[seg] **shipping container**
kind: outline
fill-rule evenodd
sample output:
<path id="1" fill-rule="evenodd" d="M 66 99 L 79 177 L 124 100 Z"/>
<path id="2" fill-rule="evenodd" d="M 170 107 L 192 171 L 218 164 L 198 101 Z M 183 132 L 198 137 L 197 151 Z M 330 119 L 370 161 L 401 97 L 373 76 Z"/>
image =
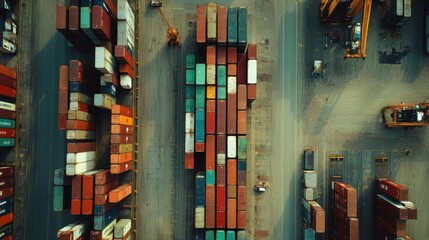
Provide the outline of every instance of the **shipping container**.
<path id="1" fill-rule="evenodd" d="M 325 231 L 325 211 L 317 202 L 313 201 L 309 201 L 311 210 L 312 225 L 316 232 L 317 233 L 324 233 Z"/>
<path id="2" fill-rule="evenodd" d="M 227 54 L 226 50 L 227 51 L 225 46 L 218 46 L 217 49 L 217 64 L 220 65 L 225 65 L 227 62 Z"/>
<path id="3" fill-rule="evenodd" d="M 206 65 L 204 64 L 198 63 L 200 64 L 196 64 L 196 85 L 205 85 L 206 83 Z"/>
<path id="4" fill-rule="evenodd" d="M 225 211 L 226 209 L 226 186 L 222 184 L 218 184 L 217 186 L 216 184 L 216 210 L 221 211 Z"/>
<path id="5" fill-rule="evenodd" d="M 387 179 L 377 179 L 376 182 L 376 190 L 380 192 L 384 193 L 393 198 L 400 201 L 408 201 L 408 188 L 392 181 Z"/>
<path id="6" fill-rule="evenodd" d="M 228 7 L 224 6 L 218 6 L 217 9 L 217 41 L 218 45 L 225 46 L 227 42 L 227 23 L 228 11 Z"/>
<path id="7" fill-rule="evenodd" d="M 349 191 L 347 195 L 348 196 L 343 196 L 339 193 L 335 191 L 332 194 L 333 203 L 333 207 L 337 209 L 347 216 L 348 217 L 357 217 L 357 200 L 356 191 Z"/>
<path id="8" fill-rule="evenodd" d="M 237 92 L 237 86 L 236 77 L 234 76 L 228 76 L 227 81 L 227 90 L 228 94 L 236 94 Z"/>
<path id="9" fill-rule="evenodd" d="M 129 135 L 133 134 L 133 127 L 122 125 L 111 125 L 111 133 L 114 134 L 124 134 Z"/>
<path id="10" fill-rule="evenodd" d="M 227 67 L 227 72 L 228 76 L 236 76 L 237 74 L 237 64 L 228 64 Z"/>
<path id="11" fill-rule="evenodd" d="M 108 198 L 110 203 L 118 203 L 132 193 L 132 188 L 130 184 L 124 184 L 116 188 L 109 192 L 109 198 Z"/>
<path id="12" fill-rule="evenodd" d="M 197 44 L 202 44 L 206 43 L 206 22 L 207 18 L 206 5 L 200 4 L 197 6 L 196 34 L 196 40 Z"/>
<path id="13" fill-rule="evenodd" d="M 195 114 L 192 112 L 186 112 L 185 115 L 185 133 L 194 133 L 195 131 Z"/>
<path id="14" fill-rule="evenodd" d="M 237 99 L 236 94 L 228 94 L 227 97 L 227 134 L 236 134 L 237 132 L 237 103 L 236 105 Z"/>
<path id="15" fill-rule="evenodd" d="M 216 230 L 216 240 L 225 240 L 225 231 L 223 230 Z"/>
<path id="16" fill-rule="evenodd" d="M 237 137 L 235 136 L 228 135 L 227 138 L 227 158 L 236 158 L 237 156 Z"/>
<path id="17" fill-rule="evenodd" d="M 106 82 L 106 83 L 110 83 L 116 86 L 118 86 L 118 78 L 116 73 L 111 74 L 109 73 L 107 74 L 103 74 L 100 78 L 100 80 Z M 120 78 L 127 78 L 126 76 L 122 76 L 122 74 Z"/>
<path id="18" fill-rule="evenodd" d="M 313 188 L 317 187 L 317 173 L 314 171 L 309 171 L 305 170 L 303 173 L 303 183 L 304 187 L 309 188 Z"/>
<path id="19" fill-rule="evenodd" d="M 236 227 L 237 218 L 236 211 L 236 199 L 227 199 L 227 229 L 235 229 Z"/>
<path id="20" fill-rule="evenodd" d="M 116 104 L 112 106 L 112 114 L 125 115 L 123 116 L 133 117 L 133 110 L 134 109 L 130 108 L 120 105 Z"/>
<path id="21" fill-rule="evenodd" d="M 127 0 L 118 0 L 117 5 L 117 18 L 120 20 L 127 20 L 131 26 L 135 26 L 134 25 L 135 18 L 133 10 L 129 4 Z"/>
<path id="22" fill-rule="evenodd" d="M 215 152 L 215 144 L 216 138 L 215 140 L 215 135 L 206 135 L 206 153 L 205 151 L 206 159 L 206 170 L 215 170 L 215 157 L 216 153 Z"/>
<path id="23" fill-rule="evenodd" d="M 257 45 L 255 44 L 249 44 L 248 47 L 247 54 L 247 58 L 251 60 L 256 60 L 257 58 Z"/>
<path id="24" fill-rule="evenodd" d="M 215 85 L 216 83 L 216 65 L 214 64 L 207 64 L 206 75 L 206 84 L 209 85 Z"/>
<path id="25" fill-rule="evenodd" d="M 216 86 L 207 86 L 207 99 L 216 99 Z"/>
<path id="26" fill-rule="evenodd" d="M 215 238 L 215 234 L 214 230 L 206 230 L 205 235 L 205 240 L 214 240 Z"/>
<path id="27" fill-rule="evenodd" d="M 205 198 L 205 189 L 206 185 L 205 176 L 203 172 L 199 172 L 196 174 L 195 181 L 195 204 L 197 207 L 204 206 L 206 201 Z"/>
<path id="28" fill-rule="evenodd" d="M 194 169 L 194 153 L 185 153 L 185 169 Z"/>
<path id="29" fill-rule="evenodd" d="M 236 199 L 237 197 L 237 186 L 235 185 L 227 185 L 227 198 L 232 198 Z"/>
<path id="30" fill-rule="evenodd" d="M 205 113 L 204 109 L 197 109 L 195 115 L 195 142 L 198 143 L 204 143 L 205 141 Z"/>
<path id="31" fill-rule="evenodd" d="M 208 228 L 215 228 L 215 214 L 216 216 L 215 206 L 206 206 L 205 208 L 206 212 L 205 214 L 206 220 L 205 227 Z"/>
<path id="32" fill-rule="evenodd" d="M 16 117 L 16 115 L 15 111 L 6 110 L 4 109 L 0 109 L 0 117 L 2 118 L 11 119 L 15 119 Z"/>
<path id="33" fill-rule="evenodd" d="M 247 111 L 245 110 L 239 110 L 237 113 L 237 134 L 242 135 L 248 134 L 247 133 Z"/>
<path id="34" fill-rule="evenodd" d="M 98 37 L 95 33 L 91 28 L 91 8 L 89 7 L 81 7 L 80 10 L 80 27 L 82 30 L 91 41 L 95 44 L 100 44 L 101 42 Z"/>
<path id="35" fill-rule="evenodd" d="M 111 143 L 132 143 L 133 139 L 134 138 L 130 135 L 113 134 L 111 134 Z"/>
<path id="36" fill-rule="evenodd" d="M 216 166 L 216 184 L 220 185 L 224 185 L 226 181 L 226 171 L 225 164 L 219 164 L 219 162 Z"/>
<path id="37" fill-rule="evenodd" d="M 92 160 L 90 161 L 82 162 L 74 164 L 67 164 L 66 167 L 66 174 L 69 176 L 77 175 L 94 169 L 95 165 L 94 161 Z"/>
<path id="38" fill-rule="evenodd" d="M 216 121 L 216 112 L 214 111 L 207 111 L 206 114 L 206 133 L 209 134 L 213 134 L 215 133 Z"/>
<path id="39" fill-rule="evenodd" d="M 237 91 L 237 109 L 240 110 L 246 110 L 247 108 L 247 88 L 246 84 L 238 84 Z"/>
<path id="40" fill-rule="evenodd" d="M 187 54 L 186 57 L 186 68 L 189 69 L 195 69 L 195 55 L 193 54 Z"/>
<path id="41" fill-rule="evenodd" d="M 226 152 L 226 136 L 224 135 L 217 135 L 216 138 L 217 138 L 216 141 L 216 153 L 219 154 L 224 154 L 225 156 Z M 219 162 L 218 163 L 219 165 Z"/>
<path id="42" fill-rule="evenodd" d="M 315 237 L 315 235 L 316 237 L 315 232 L 313 228 L 306 227 L 302 227 L 302 232 L 303 240 L 313 240 L 317 239 Z"/>
<path id="43" fill-rule="evenodd" d="M 227 185 L 236 185 L 237 183 L 237 163 L 236 159 L 228 159 L 227 162 Z"/>
<path id="44" fill-rule="evenodd" d="M 245 49 L 247 45 L 247 8 L 245 7 L 241 7 L 239 8 L 238 9 L 238 47 L 240 52 L 244 52 Z"/>
<path id="45" fill-rule="evenodd" d="M 257 82 L 257 60 L 248 60 L 247 70 L 247 83 L 250 84 L 256 84 Z"/>
<path id="46" fill-rule="evenodd" d="M 110 163 L 114 163 L 115 164 L 128 162 L 133 160 L 133 153 L 131 152 L 126 152 L 128 153 L 111 154 L 110 155 Z"/>
<path id="47" fill-rule="evenodd" d="M 121 45 L 124 46 L 129 49 L 133 52 L 136 50 L 134 49 L 135 43 L 135 34 L 133 26 L 132 26 L 126 21 L 121 20 L 117 22 L 117 45 Z"/>
<path id="48" fill-rule="evenodd" d="M 115 143 L 110 145 L 110 153 L 127 153 L 132 152 L 133 144 L 119 144 Z"/>
<path id="49" fill-rule="evenodd" d="M 303 191 L 303 198 L 309 201 L 313 201 L 318 199 L 319 195 L 318 194 L 317 188 L 304 188 Z"/>
<path id="50" fill-rule="evenodd" d="M 227 91 L 226 87 L 218 86 L 217 89 L 217 99 L 222 100 L 226 100 L 227 98 Z"/>
<path id="51" fill-rule="evenodd" d="M 246 216 L 246 212 L 245 210 L 243 211 L 237 211 L 237 228 L 240 229 L 245 229 L 246 227 L 246 223 L 247 219 Z"/>
<path id="52" fill-rule="evenodd" d="M 85 121 L 79 120 L 67 120 L 66 124 L 66 128 L 72 130 L 82 130 L 91 131 L 95 130 L 95 124 L 92 122 Z M 0 126 L 2 125 L 0 120 Z"/>
<path id="53" fill-rule="evenodd" d="M 17 84 L 16 80 L 9 77 L 0 73 L 0 84 L 11 88 L 16 89 L 17 85 Z M 68 89 L 68 83 L 62 79 L 61 78 L 61 68 L 60 70 L 60 82 L 59 80 L 60 85 L 59 90 L 62 91 L 67 91 Z M 67 89 L 63 90 L 61 89 L 65 87 Z M 65 80 L 67 80 L 66 78 Z"/>
<path id="54" fill-rule="evenodd" d="M 200 229 L 204 228 L 205 224 L 205 210 L 203 206 L 197 206 L 195 209 L 195 228 Z"/>
<path id="55" fill-rule="evenodd" d="M 217 38 L 217 7 L 216 3 L 211 2 L 207 4 L 207 42 L 216 42 Z"/>
<path id="56" fill-rule="evenodd" d="M 194 113 L 195 111 L 195 99 L 186 99 L 185 102 L 185 112 L 188 113 Z"/>
<path id="57" fill-rule="evenodd" d="M 216 228 L 225 228 L 226 226 L 226 220 L 225 211 L 216 211 Z M 217 237 L 216 239 L 221 239 Z"/>
<path id="58" fill-rule="evenodd" d="M 11 111 L 16 111 L 16 105 L 12 103 L 1 101 L 0 102 L 0 109 Z"/>
<path id="59" fill-rule="evenodd" d="M 383 195 L 379 194 L 376 194 L 375 201 L 375 208 L 382 212 L 384 212 L 389 215 L 393 218 L 402 219 L 408 219 L 408 209 L 403 206 L 400 202 L 391 200 Z"/>
<path id="60" fill-rule="evenodd" d="M 215 207 L 215 185 L 206 185 L 206 204 L 205 202 L 206 209 L 207 211 L 207 207 Z"/>
<path id="61" fill-rule="evenodd" d="M 235 47 L 228 47 L 227 50 L 227 63 L 230 64 L 236 64 L 238 60 L 237 59 L 238 57 L 237 52 L 237 48 Z"/>
<path id="62" fill-rule="evenodd" d="M 247 84 L 247 59 L 245 54 L 241 53 L 237 55 L 237 83 L 240 84 Z"/>
<path id="63" fill-rule="evenodd" d="M 213 170 L 207 170 L 206 173 L 206 185 L 214 185 L 215 183 L 215 171 Z"/>
<path id="64" fill-rule="evenodd" d="M 118 124 L 122 125 L 133 126 L 133 118 L 122 115 L 111 114 L 111 124 Z"/>
<path id="65" fill-rule="evenodd" d="M 250 84 L 248 85 L 247 86 L 247 97 L 249 103 L 253 102 L 256 98 L 256 84 Z"/>
<path id="66" fill-rule="evenodd" d="M 237 8 L 233 7 L 228 9 L 228 14 L 227 18 L 228 26 L 228 35 L 227 33 L 228 39 L 228 45 L 231 46 L 235 46 L 237 45 L 238 37 L 238 13 Z"/>
<path id="67" fill-rule="evenodd" d="M 216 45 L 207 45 L 206 48 L 206 64 L 209 65 L 215 65 L 216 63 Z"/>
<path id="68" fill-rule="evenodd" d="M 111 29 L 111 19 L 110 17 L 102 6 L 92 6 L 91 22 L 91 26 L 94 31 L 100 40 L 111 40 L 112 36 Z"/>
<path id="69" fill-rule="evenodd" d="M 100 231 L 107 226 L 113 221 L 116 220 L 117 216 L 117 211 L 116 207 L 113 207 L 103 215 L 95 216 L 94 217 L 94 230 L 96 230 Z"/>
<path id="70" fill-rule="evenodd" d="M 205 96 L 206 92 L 206 87 L 204 86 L 196 86 L 195 91 L 195 106 L 197 110 L 199 109 L 203 110 L 205 108 L 205 104 L 206 98 Z"/>
<path id="71" fill-rule="evenodd" d="M 130 53 L 128 49 L 124 46 L 122 46 L 116 45 L 114 51 L 114 55 L 118 62 L 123 64 L 127 64 L 131 66 L 134 70 L 135 65 L 133 57 Z"/>
<path id="72" fill-rule="evenodd" d="M 132 167 L 133 161 L 128 161 L 130 162 L 125 162 L 117 164 L 111 164 L 110 166 L 110 170 L 112 174 L 119 174 L 123 173 L 132 169 Z"/>
<path id="73" fill-rule="evenodd" d="M 119 71 L 121 74 L 121 75 L 125 74 L 129 75 L 132 79 L 135 79 L 135 72 L 129 64 L 119 64 Z"/>
<path id="74" fill-rule="evenodd" d="M 238 186 L 237 189 L 237 210 L 246 210 L 247 197 L 247 193 L 246 186 Z"/>
<path id="75" fill-rule="evenodd" d="M 195 76 L 196 72 L 195 74 L 195 69 L 187 69 L 186 72 L 186 84 L 193 84 L 197 83 L 195 81 L 196 74 Z"/>
<path id="76" fill-rule="evenodd" d="M 226 70 L 227 70 L 225 65 L 218 65 L 217 68 L 217 85 L 220 86 L 226 86 L 227 84 L 226 76 L 227 78 Z"/>
<path id="77" fill-rule="evenodd" d="M 93 160 L 95 159 L 95 151 L 89 151 L 87 152 L 69 153 L 66 154 L 66 163 L 69 164 L 80 163 Z"/>
<path id="78" fill-rule="evenodd" d="M 129 219 L 120 219 L 114 226 L 113 231 L 115 239 L 116 238 L 121 238 L 125 236 L 130 232 L 131 228 L 131 220 Z"/>

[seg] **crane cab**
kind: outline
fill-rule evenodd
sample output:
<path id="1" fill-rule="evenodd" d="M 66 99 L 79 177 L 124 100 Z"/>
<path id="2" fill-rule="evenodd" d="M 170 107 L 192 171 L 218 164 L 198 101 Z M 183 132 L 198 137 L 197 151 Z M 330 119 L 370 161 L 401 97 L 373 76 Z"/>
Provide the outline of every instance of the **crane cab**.
<path id="1" fill-rule="evenodd" d="M 162 1 L 160 0 L 151 0 L 150 5 L 150 6 L 155 7 L 162 7 Z"/>

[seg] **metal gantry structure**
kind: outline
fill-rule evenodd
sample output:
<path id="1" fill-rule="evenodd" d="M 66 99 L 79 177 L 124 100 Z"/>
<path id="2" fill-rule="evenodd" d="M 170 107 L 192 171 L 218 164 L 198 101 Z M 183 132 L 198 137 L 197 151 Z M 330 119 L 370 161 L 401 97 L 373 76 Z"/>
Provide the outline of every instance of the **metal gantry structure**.
<path id="1" fill-rule="evenodd" d="M 384 123 L 386 127 L 390 128 L 399 127 L 410 128 L 428 126 L 429 124 L 429 103 L 422 102 L 417 104 L 407 104 L 403 103 L 395 105 L 386 106 L 382 108 L 381 112 Z"/>

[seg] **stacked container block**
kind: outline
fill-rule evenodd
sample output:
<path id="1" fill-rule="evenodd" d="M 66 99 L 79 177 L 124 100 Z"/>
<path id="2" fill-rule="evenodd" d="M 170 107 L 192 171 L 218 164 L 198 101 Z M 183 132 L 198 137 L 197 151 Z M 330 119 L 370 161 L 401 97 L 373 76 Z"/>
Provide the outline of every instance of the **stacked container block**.
<path id="1" fill-rule="evenodd" d="M 116 104 L 112 106 L 111 124 L 111 144 L 110 148 L 111 152 L 110 159 L 110 170 L 112 174 L 119 174 L 132 169 L 133 157 L 133 110 L 129 108 Z"/>
<path id="2" fill-rule="evenodd" d="M 340 240 L 344 239 L 351 240 L 359 240 L 359 222 L 357 216 L 357 193 L 356 189 L 351 186 L 344 183 L 333 181 L 332 184 L 332 217 L 334 226 L 333 233 L 333 239 L 337 239 Z"/>
<path id="3" fill-rule="evenodd" d="M 186 57 L 186 78 L 185 99 L 185 135 L 185 169 L 194 169 L 195 137 L 195 121 L 196 99 L 196 81 L 195 58 L 195 54 L 188 54 Z"/>
<path id="4" fill-rule="evenodd" d="M 18 20 L 16 16 L 12 13 L 12 9 L 10 9 L 10 6 L 5 0 L 4 3 L 0 5 L 0 31 L 1 35 L 0 40 L 0 51 L 7 54 L 12 54 L 16 53 L 17 47 L 17 22 Z"/>
<path id="5" fill-rule="evenodd" d="M 10 166 L 1 166 L 0 169 L 0 229 L 0 233 L 3 239 L 12 239 L 12 232 L 14 215 L 13 211 L 14 193 L 14 180 L 15 174 L 14 167 Z"/>
<path id="6" fill-rule="evenodd" d="M 247 8 L 229 8 L 225 6 L 218 6 L 215 2 L 206 5 L 197 5 L 196 41 L 197 47 L 195 58 L 195 79 L 188 76 L 190 66 L 186 65 L 186 125 L 185 168 L 188 168 L 189 148 L 189 123 L 195 123 L 194 146 L 194 168 L 198 171 L 196 183 L 196 199 L 201 199 L 201 194 L 205 195 L 204 206 L 196 205 L 196 228 L 206 228 L 205 239 L 243 239 L 246 233 L 237 229 L 246 229 L 246 212 L 247 190 L 246 186 L 247 152 L 247 112 L 248 104 L 256 98 L 256 44 L 247 45 Z M 188 97 L 195 97 L 195 108 L 194 121 L 188 120 L 188 115 L 189 104 Z M 198 179 L 202 177 L 205 171 L 205 193 L 198 184 Z M 189 92 L 190 84 L 195 84 L 195 91 L 193 95 Z M 250 82 L 248 68 L 249 60 L 251 77 Z M 248 87 L 250 86 L 252 94 L 248 95 Z M 247 46 L 250 51 L 244 52 Z M 200 221 L 204 217 L 205 222 Z"/>
<path id="7" fill-rule="evenodd" d="M 15 70 L 7 67 L 3 65 L 0 65 L 0 97 L 1 95 L 0 104 L 0 147 L 11 147 L 15 146 L 16 128 L 15 120 L 16 118 L 16 104 L 17 84 L 17 74 Z"/>

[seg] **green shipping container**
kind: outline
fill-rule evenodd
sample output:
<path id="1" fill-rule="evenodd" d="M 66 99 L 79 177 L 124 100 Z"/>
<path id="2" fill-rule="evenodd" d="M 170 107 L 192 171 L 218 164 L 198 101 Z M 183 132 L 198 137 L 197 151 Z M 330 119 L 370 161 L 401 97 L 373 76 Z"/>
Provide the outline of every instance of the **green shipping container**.
<path id="1" fill-rule="evenodd" d="M 81 7 L 80 10 L 80 28 L 83 29 L 90 29 L 91 27 L 91 20 L 90 7 Z"/>
<path id="2" fill-rule="evenodd" d="M 237 27 L 238 17 L 237 8 L 229 8 L 228 11 L 228 20 L 227 18 L 228 24 L 228 45 L 230 46 L 234 46 L 236 45 L 238 40 L 237 37 L 238 25 Z"/>
<path id="3" fill-rule="evenodd" d="M 226 100 L 227 92 L 226 94 L 227 90 L 226 92 L 226 87 L 223 87 L 219 86 L 217 90 L 217 99 L 218 99 Z"/>
<path id="4" fill-rule="evenodd" d="M 13 138 L 0 138 L 0 147 L 11 147 L 15 146 L 15 139 Z"/>
<path id="5" fill-rule="evenodd" d="M 63 211 L 64 207 L 64 187 L 62 186 L 54 186 L 53 199 L 53 210 L 56 211 Z"/>
<path id="6" fill-rule="evenodd" d="M 185 106 L 186 112 L 195 112 L 195 100 L 193 99 L 186 99 L 186 103 Z"/>
<path id="7" fill-rule="evenodd" d="M 55 169 L 54 172 L 54 185 L 62 185 L 64 184 L 65 168 L 60 168 L 62 169 Z"/>
<path id="8" fill-rule="evenodd" d="M 226 239 L 229 240 L 236 240 L 236 238 L 235 231 L 228 230 L 226 236 L 227 234 Z"/>
<path id="9" fill-rule="evenodd" d="M 186 72 L 186 84 L 192 85 L 195 84 L 195 70 L 193 69 L 187 69 Z"/>
<path id="10" fill-rule="evenodd" d="M 196 64 L 196 85 L 205 85 L 206 81 L 205 82 L 206 72 L 206 68 L 205 64 Z"/>
<path id="11" fill-rule="evenodd" d="M 246 235 L 245 231 L 241 231 L 243 230 L 237 232 L 237 240 L 245 240 L 246 239 Z"/>
<path id="12" fill-rule="evenodd" d="M 198 109 L 204 109 L 205 107 L 205 88 L 206 90 L 205 86 L 196 86 L 196 93 L 195 100 L 196 98 L 195 104 L 195 108 Z"/>
<path id="13" fill-rule="evenodd" d="M 215 183 L 215 171 L 213 170 L 207 170 L 206 173 L 206 185 L 214 185 Z"/>
<path id="14" fill-rule="evenodd" d="M 241 53 L 242 52 L 243 52 L 247 44 L 247 8 L 243 7 L 240 7 L 238 10 L 238 45 Z"/>
<path id="15" fill-rule="evenodd" d="M 195 92 L 196 90 L 194 85 L 186 85 L 186 99 L 195 99 Z"/>
<path id="16" fill-rule="evenodd" d="M 215 238 L 214 230 L 206 230 L 205 235 L 205 240 L 215 240 L 214 236 Z"/>
<path id="17" fill-rule="evenodd" d="M 186 59 L 186 68 L 191 69 L 189 68 L 194 69 L 195 69 L 195 55 L 193 54 L 187 54 Z"/>
<path id="18" fill-rule="evenodd" d="M 238 136 L 237 144 L 238 146 L 238 152 L 237 157 L 238 155 L 238 159 L 246 159 L 247 157 L 247 140 L 246 136 Z"/>
<path id="19" fill-rule="evenodd" d="M 15 120 L 0 118 L 0 128 L 15 128 Z"/>
<path id="20" fill-rule="evenodd" d="M 226 86 L 226 66 L 224 65 L 218 65 L 217 68 L 217 85 L 220 86 Z"/>
<path id="21" fill-rule="evenodd" d="M 216 233 L 216 240 L 225 240 L 225 231 L 223 230 L 217 230 Z"/>

